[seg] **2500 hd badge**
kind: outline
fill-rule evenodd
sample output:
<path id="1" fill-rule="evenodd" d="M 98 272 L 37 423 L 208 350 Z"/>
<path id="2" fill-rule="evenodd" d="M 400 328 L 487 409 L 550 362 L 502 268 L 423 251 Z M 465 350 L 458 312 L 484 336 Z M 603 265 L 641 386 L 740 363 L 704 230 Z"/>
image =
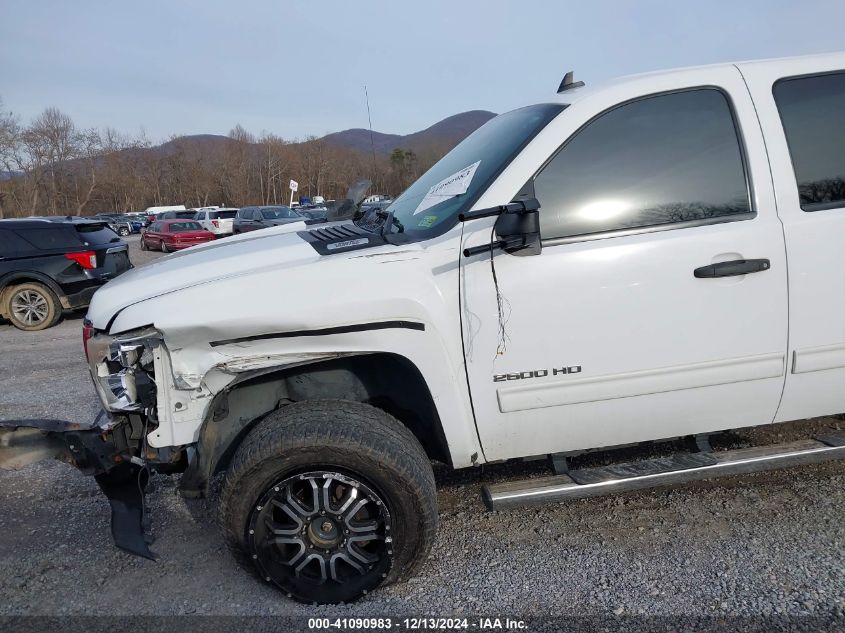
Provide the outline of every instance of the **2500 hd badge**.
<path id="1" fill-rule="evenodd" d="M 493 382 L 500 382 L 526 379 L 547 377 L 550 373 L 546 368 L 541 370 L 523 371 L 523 372 L 503 374 L 497 374 L 493 376 Z M 581 366 L 567 366 L 569 367 L 555 368 L 551 370 L 551 375 L 555 376 L 563 374 L 575 374 L 581 372 Z"/>

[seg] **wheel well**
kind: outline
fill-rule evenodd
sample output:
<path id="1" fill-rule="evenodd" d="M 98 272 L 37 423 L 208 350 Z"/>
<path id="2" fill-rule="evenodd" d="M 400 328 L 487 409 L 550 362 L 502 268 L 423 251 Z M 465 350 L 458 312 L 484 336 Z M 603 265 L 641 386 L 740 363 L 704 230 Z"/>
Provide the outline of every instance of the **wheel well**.
<path id="1" fill-rule="evenodd" d="M 448 463 L 451 461 L 441 422 L 432 397 L 424 378 L 415 365 L 403 356 L 387 353 L 375 353 L 333 359 L 270 373 L 242 382 L 236 388 L 260 382 L 280 382 L 287 400 L 294 402 L 321 399 L 341 399 L 366 403 L 381 409 L 401 422 L 417 437 L 430 459 Z"/>
<path id="2" fill-rule="evenodd" d="M 268 413 L 288 403 L 320 399 L 349 400 L 365 403 L 383 410 L 404 424 L 419 441 L 430 459 L 451 464 L 451 457 L 438 413 L 425 380 L 414 364 L 402 356 L 386 353 L 372 353 L 338 358 L 252 376 L 241 380 L 232 388 L 218 394 L 201 429 L 197 449 L 197 459 L 192 461 L 182 478 L 180 488 L 185 496 L 201 496 L 206 492 L 211 475 L 226 468 L 238 446 L 254 425 Z"/>
<path id="3" fill-rule="evenodd" d="M 47 287 L 58 297 L 61 296 L 50 280 L 38 276 L 23 274 L 13 276 L 0 280 L 0 316 L 8 317 L 5 307 L 8 295 L 16 286 L 27 283 L 37 283 Z"/>

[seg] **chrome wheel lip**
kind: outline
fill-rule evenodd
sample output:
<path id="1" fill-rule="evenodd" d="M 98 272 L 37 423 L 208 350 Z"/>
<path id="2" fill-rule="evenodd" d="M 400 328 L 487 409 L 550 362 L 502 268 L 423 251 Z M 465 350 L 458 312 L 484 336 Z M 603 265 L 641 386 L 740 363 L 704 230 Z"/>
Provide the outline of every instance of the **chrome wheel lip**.
<path id="1" fill-rule="evenodd" d="M 247 535 L 248 550 L 262 578 L 276 585 L 290 598 L 309 603 L 329 603 L 353 600 L 376 588 L 389 575 L 394 563 L 394 552 L 391 515 L 387 504 L 378 492 L 352 475 L 332 470 L 321 470 L 293 474 L 268 487 L 254 507 L 248 522 Z M 290 507 L 285 511 L 296 524 L 295 528 L 273 531 L 273 541 L 297 548 L 290 560 L 282 563 L 269 558 L 266 528 L 262 528 L 275 497 L 287 494 L 285 501 Z M 322 522 L 328 515 L 344 533 L 341 540 L 328 550 L 309 540 L 310 521 Z M 332 481 L 341 483 L 359 492 L 327 513 L 321 509 L 330 502 L 328 489 Z M 302 482 L 321 482 L 314 492 L 313 505 L 306 507 L 296 499 L 291 502 L 289 485 Z M 343 520 L 355 517 L 367 502 L 378 508 L 375 530 Z M 352 583 L 338 581 L 338 566 L 341 562 L 360 571 Z M 381 541 L 380 552 L 376 560 L 368 560 L 369 552 L 355 549 L 372 541 Z M 309 566 L 319 567 L 322 582 L 300 577 L 299 573 Z M 333 597 L 352 584 L 357 595 L 338 599 Z M 315 597 L 307 593 L 320 593 L 320 587 L 329 588 L 326 597 Z M 280 567 L 285 568 L 286 574 L 278 574 Z M 297 519 L 288 509 L 299 515 Z"/>
<path id="2" fill-rule="evenodd" d="M 49 314 L 49 303 L 46 297 L 37 291 L 29 289 L 25 289 L 17 292 L 12 297 L 10 303 L 11 311 L 20 322 L 30 326 L 40 325 L 46 321 Z"/>

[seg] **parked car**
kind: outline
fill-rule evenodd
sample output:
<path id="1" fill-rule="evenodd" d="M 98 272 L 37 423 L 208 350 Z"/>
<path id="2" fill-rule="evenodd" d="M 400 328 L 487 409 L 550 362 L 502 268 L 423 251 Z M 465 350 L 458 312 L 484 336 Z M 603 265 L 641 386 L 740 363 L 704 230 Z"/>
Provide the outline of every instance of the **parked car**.
<path id="1" fill-rule="evenodd" d="M 309 220 L 324 220 L 327 218 L 328 210 L 325 206 L 319 205 L 309 205 L 305 206 L 302 206 L 296 209 L 296 213 Z"/>
<path id="2" fill-rule="evenodd" d="M 178 210 L 162 212 L 156 216 L 156 220 L 186 219 L 194 219 L 197 210 L 191 209 L 187 210 Z"/>
<path id="3" fill-rule="evenodd" d="M 93 218 L 101 218 L 109 222 L 110 228 L 120 236 L 125 237 L 131 234 L 140 232 L 145 225 L 143 221 L 135 217 L 123 214 L 98 214 Z"/>
<path id="4" fill-rule="evenodd" d="M 237 208 L 219 208 L 212 210 L 198 210 L 193 218 L 206 230 L 212 233 L 217 237 L 223 237 L 233 234 L 233 229 L 234 219 L 238 210 Z"/>
<path id="5" fill-rule="evenodd" d="M 199 222 L 191 220 L 166 219 L 168 220 L 158 220 L 150 225 L 142 234 L 140 242 L 140 250 L 161 250 L 165 253 L 186 248 L 215 239 L 215 235 L 201 226 Z"/>
<path id="6" fill-rule="evenodd" d="M 255 206 L 253 207 L 244 207 L 239 209 L 233 223 L 233 232 L 237 234 L 260 229 L 297 222 L 303 222 L 306 218 L 287 206 Z"/>
<path id="7" fill-rule="evenodd" d="M 0 314 L 19 329 L 33 331 L 49 328 L 59 320 L 63 309 L 78 310 L 87 307 L 94 292 L 106 282 L 131 268 L 127 246 L 103 221 L 70 220 L 58 218 L 33 218 L 22 220 L 0 220 Z"/>
<path id="8" fill-rule="evenodd" d="M 845 457 L 845 433 L 835 430 L 797 441 L 713 451 L 711 433 L 845 412 L 845 119 L 845 52 L 807 57 L 707 66 L 633 76 L 593 88 L 566 77 L 555 96 L 491 119 L 456 146 L 386 208 L 372 231 L 348 221 L 293 232 L 280 227 L 207 245 L 126 274 L 95 294 L 83 332 L 90 372 L 105 414 L 87 424 L 12 420 L 1 442 L 8 447 L 42 429 L 46 451 L 93 473 L 111 501 L 115 541 L 125 550 L 152 558 L 142 527 L 144 468 L 182 472 L 178 488 L 189 498 L 205 495 L 215 473 L 226 472 L 219 503 L 226 543 L 269 584 L 303 602 L 344 603 L 411 574 L 428 559 L 439 521 L 432 460 L 460 469 L 513 459 L 546 458 L 556 475 L 482 486 L 482 499 L 493 509 L 572 499 Z M 681 437 L 695 440 L 696 453 L 668 443 L 663 457 L 627 463 L 617 450 L 615 465 L 569 468 L 568 455 Z M 561 565 L 577 565 L 552 541 Z M 22 460 L 37 445 L 29 441 L 13 456 Z M 527 528 L 514 516 L 514 533 Z"/>
<path id="9" fill-rule="evenodd" d="M 168 205 L 166 206 L 158 206 L 148 207 L 143 213 L 146 215 L 149 222 L 153 222 L 162 213 L 169 211 L 179 210 L 183 211 L 186 210 L 185 205 Z"/>
<path id="10" fill-rule="evenodd" d="M 124 214 L 127 217 L 132 219 L 133 221 L 141 223 L 142 227 L 146 227 L 149 223 L 149 220 L 147 215 L 141 212 L 128 212 Z"/>

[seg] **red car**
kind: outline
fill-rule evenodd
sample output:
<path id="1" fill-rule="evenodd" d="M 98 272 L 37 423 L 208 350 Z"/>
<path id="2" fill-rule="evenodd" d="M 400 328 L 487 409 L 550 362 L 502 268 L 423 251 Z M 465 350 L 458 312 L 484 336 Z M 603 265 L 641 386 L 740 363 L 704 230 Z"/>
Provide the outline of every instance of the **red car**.
<path id="1" fill-rule="evenodd" d="M 159 220 L 154 222 L 142 233 L 140 245 L 141 250 L 156 249 L 166 252 L 183 249 L 197 244 L 215 240 L 214 234 L 205 230 L 197 221 L 180 219 L 171 219 L 169 220 Z"/>

